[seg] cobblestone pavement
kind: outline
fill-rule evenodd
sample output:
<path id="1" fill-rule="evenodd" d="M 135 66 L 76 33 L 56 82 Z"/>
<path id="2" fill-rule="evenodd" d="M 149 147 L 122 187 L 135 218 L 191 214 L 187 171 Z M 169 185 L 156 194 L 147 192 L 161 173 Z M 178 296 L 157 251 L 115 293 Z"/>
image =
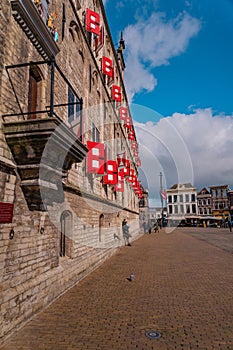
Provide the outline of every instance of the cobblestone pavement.
<path id="1" fill-rule="evenodd" d="M 89 349 L 96 350 L 121 350 L 130 349 L 147 350 L 151 349 L 166 350 L 213 350 L 233 349 L 233 288 L 233 256 L 230 251 L 211 243 L 214 233 L 218 240 L 224 240 L 226 235 L 233 247 L 233 235 L 228 234 L 227 230 L 215 231 L 208 229 L 203 231 L 185 228 L 168 233 L 161 231 L 157 234 L 145 235 L 133 242 L 132 247 L 122 247 L 117 254 L 110 259 L 94 272 L 58 299 L 45 310 L 38 315 L 7 341 L 1 350 L 85 350 Z M 161 332 L 162 336 L 158 339 L 149 339 L 144 333 L 148 330 Z M 135 275 L 135 279 L 131 283 L 128 279 L 132 271 Z M 202 239 L 203 235 L 210 237 L 210 241 Z"/>
<path id="2" fill-rule="evenodd" d="M 190 227 L 189 231 L 192 235 L 201 240 L 207 241 L 208 243 L 227 251 L 233 254 L 233 230 L 230 234 L 229 229 L 221 229 L 217 228 L 205 229 L 201 228 L 195 229 L 191 229 Z"/>

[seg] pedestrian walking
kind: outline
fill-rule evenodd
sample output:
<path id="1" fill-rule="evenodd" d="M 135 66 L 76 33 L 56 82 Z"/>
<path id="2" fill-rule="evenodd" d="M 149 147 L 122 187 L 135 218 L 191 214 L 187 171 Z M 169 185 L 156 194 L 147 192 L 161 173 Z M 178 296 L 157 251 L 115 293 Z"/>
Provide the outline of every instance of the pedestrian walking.
<path id="1" fill-rule="evenodd" d="M 155 233 L 159 232 L 159 228 L 158 221 L 156 221 L 154 225 L 154 231 Z"/>
<path id="2" fill-rule="evenodd" d="M 232 225 L 231 218 L 229 215 L 228 222 L 229 231 L 232 232 Z"/>
<path id="3" fill-rule="evenodd" d="M 143 225 L 144 235 L 147 231 L 147 227 L 146 222 L 143 222 Z"/>
<path id="4" fill-rule="evenodd" d="M 129 232 L 129 224 L 128 226 L 127 221 L 125 218 L 122 222 L 122 231 L 125 242 L 125 245 L 130 246 L 131 246 L 131 245 L 129 241 L 129 239 L 131 236 Z"/>

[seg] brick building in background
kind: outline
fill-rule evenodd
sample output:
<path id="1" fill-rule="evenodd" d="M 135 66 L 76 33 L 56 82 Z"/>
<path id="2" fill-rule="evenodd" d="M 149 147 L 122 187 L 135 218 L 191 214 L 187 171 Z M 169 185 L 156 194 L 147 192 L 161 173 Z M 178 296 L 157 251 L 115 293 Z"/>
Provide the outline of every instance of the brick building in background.
<path id="1" fill-rule="evenodd" d="M 0 237 L 1 241 L 0 262 L 1 298 L 0 337 L 3 338 L 56 298 L 95 268 L 116 251 L 117 247 L 123 244 L 121 225 L 122 219 L 127 218 L 133 240 L 139 236 L 139 199 L 144 198 L 137 176 L 140 163 L 138 147 L 124 86 L 124 41 L 122 37 L 116 51 L 113 44 L 102 1 L 96 0 L 81 1 L 77 0 L 62 1 L 2 0 L 0 18 L 1 25 L 0 74 L 0 189 Z"/>
<path id="2" fill-rule="evenodd" d="M 229 212 L 231 216 L 232 221 L 233 219 L 233 190 L 229 190 L 227 194 L 228 196 Z"/>
<path id="3" fill-rule="evenodd" d="M 222 218 L 223 220 L 227 218 L 228 218 L 229 212 L 229 204 L 228 197 L 229 185 L 220 185 L 216 186 L 210 186 L 210 191 L 212 199 L 212 212 L 214 217 Z"/>
<path id="4" fill-rule="evenodd" d="M 212 197 L 210 191 L 207 190 L 206 187 L 204 187 L 197 193 L 197 197 L 198 211 L 201 217 L 202 216 L 212 215 Z"/>

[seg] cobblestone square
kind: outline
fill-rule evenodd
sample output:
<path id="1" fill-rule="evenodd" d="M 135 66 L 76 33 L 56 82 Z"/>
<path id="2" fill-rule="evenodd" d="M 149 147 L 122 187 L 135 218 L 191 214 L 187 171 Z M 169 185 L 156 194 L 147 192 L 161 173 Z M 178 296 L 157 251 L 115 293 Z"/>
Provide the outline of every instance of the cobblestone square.
<path id="1" fill-rule="evenodd" d="M 54 350 L 84 350 L 88 349 L 115 350 L 135 349 L 144 350 L 154 349 L 165 350 L 218 350 L 233 349 L 233 300 L 232 296 L 233 276 L 232 252 L 233 244 L 233 234 L 226 229 L 207 229 L 181 228 L 168 233 L 163 230 L 156 234 L 147 234 L 132 243 L 131 247 L 122 247 L 116 254 L 90 275 L 64 294 L 46 309 L 31 320 L 0 347 L 1 350 Z M 158 339 L 149 339 L 145 333 L 150 330 L 160 332 L 162 336 Z M 129 281 L 130 273 L 134 273 L 135 277 L 134 281 Z"/>

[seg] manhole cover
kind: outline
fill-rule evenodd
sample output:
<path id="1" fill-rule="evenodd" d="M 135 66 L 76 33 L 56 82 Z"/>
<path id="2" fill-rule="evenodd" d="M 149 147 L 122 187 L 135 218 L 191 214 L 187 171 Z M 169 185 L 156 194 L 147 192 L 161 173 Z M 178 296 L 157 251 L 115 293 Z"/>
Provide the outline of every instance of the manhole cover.
<path id="1" fill-rule="evenodd" d="M 157 331 L 149 330 L 151 331 L 146 331 L 145 335 L 149 338 L 154 339 L 158 339 L 162 336 L 161 333 L 160 333 Z"/>

